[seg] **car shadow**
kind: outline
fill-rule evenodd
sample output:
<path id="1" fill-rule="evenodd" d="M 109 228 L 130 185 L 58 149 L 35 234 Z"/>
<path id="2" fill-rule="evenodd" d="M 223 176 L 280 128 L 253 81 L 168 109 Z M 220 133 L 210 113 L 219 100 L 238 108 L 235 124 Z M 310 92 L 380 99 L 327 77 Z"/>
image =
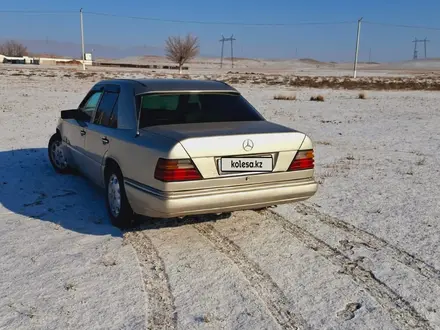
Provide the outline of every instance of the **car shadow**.
<path id="1" fill-rule="evenodd" d="M 187 216 L 179 218 L 170 218 L 164 219 L 150 218 L 141 216 L 137 218 L 135 225 L 131 228 L 125 230 L 126 232 L 133 231 L 139 231 L 157 229 L 179 227 L 187 225 L 190 225 L 207 222 L 216 222 L 216 221 L 230 218 L 232 213 L 228 211 L 227 213 L 217 214 L 205 214 L 201 215 Z"/>
<path id="2" fill-rule="evenodd" d="M 0 151 L 0 206 L 0 219 L 3 215 L 18 214 L 33 219 L 55 223 L 66 229 L 90 235 L 108 235 L 122 237 L 122 232 L 110 224 L 105 208 L 105 201 L 101 190 L 79 175 L 64 175 L 56 173 L 49 161 L 46 148 L 32 148 L 28 149 L 21 149 Z"/>
<path id="3" fill-rule="evenodd" d="M 104 191 L 80 175 L 74 174 L 65 175 L 56 173 L 49 161 L 46 148 L 31 148 L 0 151 L 0 219 L 4 216 L 9 216 L 16 214 L 32 219 L 51 222 L 71 231 L 91 235 L 110 235 L 116 237 L 122 237 L 122 232 L 111 224 L 105 206 Z M 129 230 L 144 230 L 178 226 L 207 221 L 213 221 L 229 216 L 229 214 L 219 215 L 207 215 L 192 217 L 186 217 L 182 219 L 153 219 L 139 216 L 136 220 L 136 227 Z"/>

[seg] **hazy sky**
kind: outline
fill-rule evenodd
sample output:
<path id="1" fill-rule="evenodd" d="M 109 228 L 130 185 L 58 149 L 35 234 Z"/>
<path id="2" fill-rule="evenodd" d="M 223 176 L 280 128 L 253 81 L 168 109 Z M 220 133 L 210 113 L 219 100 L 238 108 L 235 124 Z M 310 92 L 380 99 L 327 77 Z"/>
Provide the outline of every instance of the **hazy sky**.
<path id="1" fill-rule="evenodd" d="M 363 16 L 365 21 L 393 24 L 440 27 L 440 0 L 393 0 L 371 0 L 367 1 L 341 0 L 318 0 L 310 1 L 276 0 L 269 1 L 227 0 L 215 1 L 189 0 L 148 1 L 118 0 L 37 1 L 21 0 L 17 1 L 1 1 L 0 10 L 76 11 L 76 13 L 48 14 L 0 13 L 0 38 L 36 39 L 80 42 L 79 10 L 82 6 L 85 12 L 99 12 L 119 15 L 184 20 L 280 24 L 278 23 L 294 24 L 306 22 L 332 22 L 351 21 L 351 24 L 330 25 L 263 26 L 205 25 L 191 23 L 173 23 L 84 14 L 85 43 L 97 43 L 122 47 L 144 45 L 163 47 L 164 39 L 170 35 L 192 33 L 200 38 L 201 53 L 207 55 L 220 55 L 220 35 L 229 36 L 233 33 L 236 38 L 234 56 L 271 57 L 312 57 L 320 60 L 351 61 L 354 56 L 357 19 Z M 440 28 L 436 30 L 391 27 L 367 23 L 362 24 L 361 35 L 360 60 L 368 60 L 371 47 L 372 60 L 382 61 L 411 59 L 414 45 L 411 41 L 416 37 L 422 39 L 426 37 L 430 40 L 428 44 L 428 57 L 440 57 Z M 419 58 L 424 57 L 423 45 L 419 43 Z"/>

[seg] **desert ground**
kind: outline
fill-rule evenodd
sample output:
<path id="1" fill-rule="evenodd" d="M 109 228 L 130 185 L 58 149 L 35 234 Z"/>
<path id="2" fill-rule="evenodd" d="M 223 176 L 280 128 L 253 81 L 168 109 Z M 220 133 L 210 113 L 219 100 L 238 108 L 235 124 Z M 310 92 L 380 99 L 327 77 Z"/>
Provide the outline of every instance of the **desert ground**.
<path id="1" fill-rule="evenodd" d="M 354 63 L 350 62 L 323 62 L 308 58 L 294 59 L 272 59 L 244 58 L 234 58 L 232 62 L 230 57 L 224 57 L 222 64 L 220 58 L 204 57 L 198 57 L 190 61 L 187 65 L 191 73 L 206 74 L 232 72 L 243 73 L 250 72 L 266 74 L 285 74 L 305 76 L 318 76 L 322 77 L 329 76 L 339 77 L 344 76 L 351 76 Z M 399 77 L 414 77 L 414 75 L 439 75 L 440 59 L 436 58 L 430 58 L 397 62 L 372 63 L 358 62 L 358 76 L 371 77 L 384 77 L 388 76 Z M 143 65 L 147 64 L 154 65 L 175 65 L 163 56 L 134 56 L 118 59 L 95 59 L 99 63 L 104 63 L 108 62 L 117 63 L 123 63 Z"/>
<path id="2" fill-rule="evenodd" d="M 302 84 L 292 82 L 283 70 L 252 75 L 249 68 L 240 68 L 241 74 L 222 72 L 212 74 L 205 68 L 191 70 L 190 78 L 223 79 L 238 89 L 267 119 L 307 133 L 315 142 L 317 194 L 307 201 L 258 211 L 239 211 L 223 217 L 206 216 L 158 220 L 144 219 L 138 228 L 123 232 L 110 225 L 105 209 L 104 193 L 80 176 L 55 174 L 47 157 L 47 143 L 55 128 L 60 110 L 76 107 L 90 87 L 101 78 L 177 76 L 173 73 L 154 70 L 90 68 L 84 73 L 78 68 L 57 67 L 49 68 L 0 64 L 0 306 L 0 329 L 440 329 L 440 195 L 439 114 L 440 92 L 422 88 L 438 85 L 438 74 L 427 69 L 416 77 L 404 69 L 397 72 L 390 70 L 376 75 L 365 69 L 360 74 L 363 85 L 348 82 L 320 87 L 320 77 Z M 295 95 L 297 100 L 273 100 L 277 94 Z M 310 102 L 310 96 L 324 96 L 324 102 Z M 329 74 L 332 80 L 350 73 Z M 392 90 L 382 80 L 394 82 Z M 358 97 L 366 89 L 364 100 Z"/>

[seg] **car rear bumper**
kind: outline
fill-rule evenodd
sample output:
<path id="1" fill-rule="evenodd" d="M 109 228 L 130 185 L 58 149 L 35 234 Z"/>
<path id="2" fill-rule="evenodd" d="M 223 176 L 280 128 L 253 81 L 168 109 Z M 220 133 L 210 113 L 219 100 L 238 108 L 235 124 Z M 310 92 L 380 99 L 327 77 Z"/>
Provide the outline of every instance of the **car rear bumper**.
<path id="1" fill-rule="evenodd" d="M 317 190 L 317 184 L 313 178 L 272 183 L 256 184 L 231 187 L 202 189 L 173 192 L 167 192 L 161 191 L 126 178 L 124 181 L 128 199 L 133 210 L 138 214 L 152 217 L 163 218 L 177 217 L 189 215 L 229 212 L 239 210 L 262 208 L 277 204 L 283 204 L 292 202 L 305 200 L 313 196 Z"/>

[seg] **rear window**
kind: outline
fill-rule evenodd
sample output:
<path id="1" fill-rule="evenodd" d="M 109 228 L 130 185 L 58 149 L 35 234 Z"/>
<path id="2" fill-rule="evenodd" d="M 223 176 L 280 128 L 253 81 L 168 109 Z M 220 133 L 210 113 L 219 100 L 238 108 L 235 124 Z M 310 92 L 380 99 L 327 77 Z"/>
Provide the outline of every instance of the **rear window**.
<path id="1" fill-rule="evenodd" d="M 150 126 L 161 125 L 192 123 L 225 122 L 244 121 L 258 121 L 263 120 L 262 116 L 239 94 L 229 93 L 166 93 L 162 94 L 148 94 L 141 96 L 140 103 L 141 107 L 140 123 L 139 127 L 142 128 Z"/>

